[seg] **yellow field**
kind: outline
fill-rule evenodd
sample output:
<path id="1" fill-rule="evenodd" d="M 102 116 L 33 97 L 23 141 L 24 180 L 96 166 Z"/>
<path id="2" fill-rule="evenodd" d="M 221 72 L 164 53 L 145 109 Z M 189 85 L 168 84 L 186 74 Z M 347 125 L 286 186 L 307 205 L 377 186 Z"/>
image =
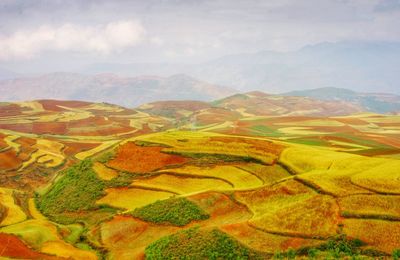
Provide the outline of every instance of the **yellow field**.
<path id="1" fill-rule="evenodd" d="M 347 147 L 349 148 L 345 150 L 347 151 L 351 151 L 364 150 L 372 148 L 370 147 L 369 147 L 352 143 L 346 142 L 337 141 L 333 140 L 329 140 L 329 143 L 333 145 L 335 145 Z"/>
<path id="2" fill-rule="evenodd" d="M 80 160 L 83 160 L 96 154 L 110 147 L 119 142 L 119 140 L 113 140 L 111 141 L 105 141 L 98 146 L 90 150 L 81 152 L 75 155 L 76 158 Z"/>
<path id="3" fill-rule="evenodd" d="M 364 193 L 370 193 L 373 191 L 391 194 L 400 194 L 400 174 L 398 170 L 400 167 L 400 160 L 377 158 L 372 158 L 336 152 L 332 152 L 320 149 L 302 148 L 299 146 L 284 150 L 280 157 L 280 162 L 287 166 L 299 174 L 298 178 L 312 183 L 333 194 L 343 196 L 351 194 Z"/>
<path id="4" fill-rule="evenodd" d="M 249 164 L 244 164 L 237 167 L 239 168 L 248 171 L 255 175 L 260 179 L 266 184 L 271 184 L 275 182 L 291 176 L 284 168 L 277 164 L 271 165 L 264 165 L 253 163 L 247 163 Z"/>
<path id="5" fill-rule="evenodd" d="M 45 139 L 38 139 L 34 146 L 37 150 L 32 154 L 29 160 L 24 162 L 22 166 L 19 170 L 20 171 L 24 170 L 27 167 L 36 162 L 44 165 L 49 168 L 58 166 L 63 163 L 65 158 L 62 152 L 64 145 L 58 142 Z"/>
<path id="6" fill-rule="evenodd" d="M 7 208 L 7 213 L 2 222 L 1 220 L 0 227 L 10 225 L 24 221 L 27 217 L 26 215 L 18 205 L 16 205 L 13 196 L 13 191 L 12 189 L 0 188 L 0 204 Z"/>
<path id="7" fill-rule="evenodd" d="M 42 214 L 36 207 L 34 198 L 30 198 L 28 202 L 29 211 L 32 218 L 39 220 L 46 220 L 48 219 L 44 216 Z"/>
<path id="8" fill-rule="evenodd" d="M 39 116 L 41 117 L 35 121 L 37 122 L 67 122 L 72 121 L 85 119 L 93 116 L 93 114 L 87 111 L 81 110 L 77 110 L 79 111 L 72 111 L 62 112 L 54 114 Z"/>
<path id="9" fill-rule="evenodd" d="M 144 250 L 146 246 L 160 238 L 174 233 L 180 229 L 176 227 L 165 225 L 153 225 L 131 217 L 117 216 L 111 220 L 101 224 L 101 229 L 100 229 L 102 241 L 106 247 L 110 249 L 110 259 L 142 259 Z"/>
<path id="10" fill-rule="evenodd" d="M 355 173 L 338 170 L 315 170 L 307 173 L 301 174 L 296 177 L 298 179 L 314 187 L 321 192 L 330 194 L 336 196 L 344 196 L 363 193 L 364 194 L 369 193 L 373 193 L 369 191 L 353 184 L 351 178 Z"/>
<path id="11" fill-rule="evenodd" d="M 329 151 L 325 149 L 319 149 L 298 145 L 294 146 L 293 146 L 284 150 L 279 157 L 279 161 L 293 170 L 297 173 L 304 173 L 313 170 L 326 170 L 333 165 L 343 161 L 343 160 L 350 161 L 361 159 L 363 157 L 350 154 L 334 152 Z"/>
<path id="12" fill-rule="evenodd" d="M 125 209 L 130 210 L 141 207 L 154 202 L 160 200 L 166 199 L 174 195 L 173 193 L 158 191 L 134 188 L 119 188 L 121 189 L 113 188 L 106 189 L 107 195 L 97 201 L 97 204 L 105 204 L 116 207 Z"/>
<path id="13" fill-rule="evenodd" d="M 112 169 L 107 167 L 101 163 L 97 162 L 96 161 L 93 165 L 93 169 L 96 173 L 100 179 L 106 180 L 110 180 L 118 176 L 118 172 Z"/>
<path id="14" fill-rule="evenodd" d="M 229 136 L 207 132 L 172 131 L 145 135 L 126 140 L 129 141 L 133 141 L 138 140 L 145 141 L 167 145 L 174 148 L 165 148 L 165 151 L 187 153 L 197 153 L 200 151 L 205 154 L 221 154 L 237 156 L 250 157 L 257 159 L 267 164 L 272 164 L 276 157 L 273 150 L 269 151 L 268 147 L 261 145 L 257 147 L 246 142 L 246 140 L 256 140 L 252 138 L 242 138 L 242 140 L 237 142 L 226 140 L 224 142 L 220 141 L 210 141 L 210 138 L 233 138 Z"/>
<path id="15" fill-rule="evenodd" d="M 249 222 L 251 226 L 269 232 L 281 233 L 286 235 L 312 237 L 316 236 L 327 237 L 336 233 L 339 215 L 339 208 L 334 198 L 318 194 L 311 189 L 292 179 L 289 179 L 285 181 L 271 186 L 265 186 L 253 191 L 235 192 L 235 198 L 239 201 L 247 205 L 254 215 Z"/>
<path id="16" fill-rule="evenodd" d="M 300 121 L 284 122 L 274 123 L 274 125 L 279 126 L 298 126 L 303 127 L 303 126 L 307 127 L 320 126 L 330 126 L 335 127 L 342 126 L 346 125 L 338 121 L 329 119 L 325 120 L 323 119 L 319 119 L 317 120 L 310 120 Z"/>
<path id="17" fill-rule="evenodd" d="M 292 235 L 297 235 L 309 237 L 328 237 L 336 234 L 337 227 L 339 223 L 339 208 L 334 198 L 327 196 L 315 195 L 313 196 L 292 196 L 290 199 L 278 200 L 267 206 L 268 212 L 262 215 L 257 215 L 250 220 L 251 225 L 263 230 Z"/>
<path id="18" fill-rule="evenodd" d="M 221 230 L 227 233 L 245 245 L 258 251 L 263 252 L 274 254 L 278 251 L 284 251 L 290 248 L 296 248 L 300 246 L 307 247 L 316 247 L 323 242 L 319 240 L 307 239 L 277 235 L 264 232 L 249 226 L 246 222 L 236 223 L 238 224 L 225 225 L 221 227 Z"/>
<path id="19" fill-rule="evenodd" d="M 14 234 L 20 237 L 34 249 L 40 249 L 45 242 L 52 241 L 56 241 L 60 240 L 57 229 L 57 227 L 48 221 L 42 220 L 35 220 L 31 219 L 20 223 L 4 227 L 0 229 L 0 232 L 2 232 L 10 234 Z"/>
<path id="20" fill-rule="evenodd" d="M 294 136 L 303 135 L 315 135 L 328 134 L 328 132 L 323 132 L 312 130 L 312 128 L 310 127 L 287 127 L 283 128 L 279 128 L 278 131 L 288 135 L 296 135 Z"/>
<path id="21" fill-rule="evenodd" d="M 20 136 L 14 135 L 10 135 L 6 137 L 5 136 L 4 140 L 8 146 L 13 148 L 16 152 L 17 154 L 20 150 L 20 144 L 19 144 L 15 142 L 19 137 Z"/>
<path id="22" fill-rule="evenodd" d="M 380 159 L 381 161 L 363 172 L 356 175 L 351 178 L 352 182 L 368 189 L 379 192 L 385 193 L 396 194 L 400 194 L 400 160 Z M 365 158 L 366 161 L 371 159 Z"/>
<path id="23" fill-rule="evenodd" d="M 344 219 L 344 225 L 343 232 L 349 236 L 354 238 L 358 238 L 367 243 L 371 247 L 381 250 L 389 254 L 391 254 L 393 250 L 399 248 L 400 234 L 400 222 L 395 222 L 379 220 L 355 219 Z"/>
<path id="24" fill-rule="evenodd" d="M 36 101 L 26 101 L 24 102 L 16 102 L 19 106 L 24 108 L 24 107 L 29 108 L 32 110 L 28 112 L 31 113 L 36 113 L 44 111 L 43 105 Z"/>
<path id="25" fill-rule="evenodd" d="M 289 180 L 269 186 L 264 186 L 260 188 L 250 191 L 243 191 L 235 192 L 235 199 L 244 204 L 248 206 L 250 210 L 254 213 L 256 217 L 261 216 L 266 213 L 270 212 L 271 207 L 276 207 L 278 210 L 284 203 L 293 201 L 294 202 L 305 199 L 310 198 L 314 193 L 313 191 L 300 183 L 290 178 Z"/>
<path id="26" fill-rule="evenodd" d="M 219 129 L 229 128 L 234 127 L 234 125 L 232 121 L 226 121 L 226 122 L 219 124 L 214 125 L 212 126 L 208 126 L 204 128 L 200 128 L 202 129 L 198 131 L 213 131 Z"/>
<path id="27" fill-rule="evenodd" d="M 39 252 L 52 254 L 61 257 L 65 257 L 75 259 L 97 259 L 97 255 L 93 252 L 79 249 L 69 244 L 62 240 L 58 232 L 58 226 L 53 223 L 46 220 L 32 219 L 20 223 L 1 228 L 0 232 L 17 235 L 31 247 Z"/>
<path id="28" fill-rule="evenodd" d="M 241 189 L 246 188 L 253 188 L 261 186 L 263 183 L 260 179 L 248 172 L 234 166 L 227 165 L 225 166 L 215 166 L 205 167 L 189 166 L 185 166 L 180 168 L 164 170 L 159 172 L 172 172 L 186 174 L 196 176 L 203 176 L 220 178 L 226 180 L 230 183 L 233 184 L 233 188 Z"/>
<path id="29" fill-rule="evenodd" d="M 145 179 L 140 179 L 133 181 L 132 185 L 143 187 L 152 188 L 169 191 L 180 194 L 185 194 L 203 191 L 212 190 L 219 190 L 230 189 L 233 187 L 228 183 L 218 179 L 208 178 L 202 178 L 180 177 L 169 174 L 162 174 L 153 178 Z"/>
<path id="30" fill-rule="evenodd" d="M 119 112 L 123 111 L 123 109 L 117 106 L 110 105 L 102 103 L 95 103 L 85 107 L 86 110 L 98 110 L 112 112 Z"/>
<path id="31" fill-rule="evenodd" d="M 400 196 L 376 195 L 356 195 L 340 198 L 338 201 L 342 211 L 348 214 L 356 215 L 377 216 L 392 216 L 400 218 Z"/>
<path id="32" fill-rule="evenodd" d="M 40 251 L 43 253 L 46 253 L 58 256 L 59 257 L 69 258 L 79 260 L 86 260 L 98 259 L 98 258 L 95 252 L 91 251 L 84 250 L 78 249 L 75 247 L 63 241 L 59 240 L 60 241 L 51 241 L 44 243 Z"/>

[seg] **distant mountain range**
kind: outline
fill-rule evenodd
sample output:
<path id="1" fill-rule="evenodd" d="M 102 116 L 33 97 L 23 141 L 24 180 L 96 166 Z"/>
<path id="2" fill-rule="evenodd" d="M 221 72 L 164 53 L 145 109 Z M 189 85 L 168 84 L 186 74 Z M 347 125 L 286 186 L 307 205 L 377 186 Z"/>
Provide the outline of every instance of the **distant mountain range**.
<path id="1" fill-rule="evenodd" d="M 214 84 L 229 86 L 237 89 L 242 92 L 252 91 L 256 89 L 269 93 L 278 93 L 301 89 L 306 89 L 330 86 L 341 87 L 358 91 L 366 91 L 373 92 L 378 90 L 384 92 L 396 92 L 400 83 L 400 43 L 394 42 L 340 42 L 336 43 L 323 43 L 307 46 L 297 51 L 285 52 L 262 51 L 258 52 L 225 56 L 214 60 L 198 64 L 148 63 L 116 64 L 95 64 L 83 70 L 84 73 L 92 73 L 111 72 L 129 76 L 148 75 L 168 75 L 183 73 Z"/>
<path id="2" fill-rule="evenodd" d="M 80 74 L 64 73 L 54 73 L 36 77 L 20 78 L 0 81 L 0 94 L 2 101 L 15 101 L 41 99 L 81 100 L 85 101 L 114 103 L 128 107 L 134 107 L 141 104 L 159 100 L 190 100 L 192 99 L 208 101 L 228 96 L 238 91 L 233 89 L 204 82 L 185 75 L 176 75 L 168 77 L 143 76 L 139 77 L 123 77 L 112 74 L 101 74 L 92 76 Z"/>

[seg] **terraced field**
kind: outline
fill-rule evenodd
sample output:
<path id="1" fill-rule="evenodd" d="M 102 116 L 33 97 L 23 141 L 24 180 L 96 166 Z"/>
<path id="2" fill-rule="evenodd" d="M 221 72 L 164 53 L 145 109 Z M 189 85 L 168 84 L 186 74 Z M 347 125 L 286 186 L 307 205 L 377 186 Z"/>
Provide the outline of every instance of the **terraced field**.
<path id="1" fill-rule="evenodd" d="M 106 104 L 59 101 L 36 101 L 9 105 L 0 120 L 0 257 L 30 259 L 178 259 L 184 256 L 194 259 L 349 259 L 388 259 L 400 253 L 400 161 L 395 157 L 399 152 L 397 126 L 398 116 L 367 114 L 328 117 L 280 116 L 257 115 L 257 108 L 248 110 L 238 107 L 236 102 L 213 109 L 211 104 L 196 103 L 193 108 L 182 102 L 176 110 L 172 103 L 166 103 L 168 110 L 164 112 L 161 105 L 143 106 L 137 111 Z M 196 113 L 203 122 L 193 126 L 190 120 Z M 38 129 L 37 123 L 50 125 Z M 157 113 L 149 114 L 154 108 Z"/>

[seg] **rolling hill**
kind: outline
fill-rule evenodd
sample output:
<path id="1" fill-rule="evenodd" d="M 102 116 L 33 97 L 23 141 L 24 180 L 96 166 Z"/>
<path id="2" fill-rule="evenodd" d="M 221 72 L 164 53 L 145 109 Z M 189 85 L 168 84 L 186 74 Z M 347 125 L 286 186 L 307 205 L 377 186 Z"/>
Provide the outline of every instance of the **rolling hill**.
<path id="1" fill-rule="evenodd" d="M 294 91 L 282 94 L 282 95 L 287 96 L 295 96 L 308 97 L 321 100 L 332 101 L 341 101 L 350 102 L 356 105 L 360 106 L 366 111 L 381 113 L 400 112 L 400 96 L 398 95 L 383 93 L 360 93 L 352 91 L 347 89 L 339 88 L 319 88 L 317 89 L 306 90 L 298 91 Z"/>
<path id="2" fill-rule="evenodd" d="M 40 100 L 20 102 L 2 102 L 0 106 L 0 257 L 26 259 L 176 259 L 187 257 L 194 259 L 324 259 L 379 258 L 386 259 L 400 255 L 400 197 L 398 169 L 400 165 L 400 116 L 358 112 L 361 107 L 345 101 L 326 102 L 310 98 L 273 96 L 258 91 L 230 96 L 213 102 L 189 101 L 160 101 L 142 105 L 133 110 L 116 105 L 83 101 Z"/>

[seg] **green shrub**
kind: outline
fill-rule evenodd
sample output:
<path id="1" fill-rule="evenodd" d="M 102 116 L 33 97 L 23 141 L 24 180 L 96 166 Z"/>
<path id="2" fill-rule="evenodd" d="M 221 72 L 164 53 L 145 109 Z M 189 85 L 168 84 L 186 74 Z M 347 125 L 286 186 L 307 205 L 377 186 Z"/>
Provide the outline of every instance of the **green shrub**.
<path id="1" fill-rule="evenodd" d="M 105 185 L 103 181 L 99 179 L 96 174 L 92 169 L 92 162 L 89 160 L 85 160 L 69 168 L 62 173 L 62 177 L 56 182 L 53 185 L 48 192 L 38 199 L 38 205 L 40 210 L 46 215 L 53 215 L 68 212 L 75 212 L 85 210 L 89 210 L 97 208 L 95 204 L 96 200 L 103 196 Z"/>
<path id="2" fill-rule="evenodd" d="M 137 175 L 127 172 L 119 172 L 118 176 L 108 181 L 105 181 L 105 185 L 109 188 L 125 187 L 130 185 L 137 176 Z"/>
<path id="3" fill-rule="evenodd" d="M 323 250 L 328 251 L 329 255 L 336 259 L 340 258 L 343 256 L 356 256 L 360 254 L 360 249 L 358 248 L 364 245 L 364 244 L 361 240 L 357 239 L 348 239 L 346 235 L 345 234 L 341 234 L 328 240 L 328 241 L 325 245 L 320 248 Z"/>
<path id="4" fill-rule="evenodd" d="M 312 248 L 308 250 L 307 255 L 308 253 L 309 258 L 314 259 L 316 259 L 318 256 L 319 252 L 320 251 L 314 248 Z"/>
<path id="5" fill-rule="evenodd" d="M 392 256 L 394 260 L 399 260 L 400 258 L 400 249 L 397 249 L 393 251 Z"/>
<path id="6" fill-rule="evenodd" d="M 283 254 L 282 253 L 278 251 L 279 252 L 275 252 L 273 258 L 274 259 L 279 260 L 283 260 L 284 258 Z"/>
<path id="7" fill-rule="evenodd" d="M 185 198 L 170 198 L 170 199 L 159 201 L 134 210 L 130 215 L 137 217 L 146 221 L 157 223 L 167 223 L 178 226 L 184 226 L 192 221 L 199 220 L 203 220 L 209 218 L 209 215 L 200 208 L 194 203 Z"/>
<path id="8" fill-rule="evenodd" d="M 287 259 L 290 260 L 292 260 L 296 258 L 296 251 L 293 249 L 289 249 L 286 254 L 287 255 Z"/>
<path id="9" fill-rule="evenodd" d="M 259 254 L 244 246 L 223 232 L 217 229 L 209 230 L 201 230 L 198 228 L 192 228 L 187 230 L 181 231 L 172 235 L 164 237 L 150 244 L 145 250 L 146 259 L 228 259 L 254 259 L 261 258 Z"/>
<path id="10" fill-rule="evenodd" d="M 97 159 L 98 162 L 103 163 L 103 164 L 108 162 L 109 161 L 115 156 L 114 152 L 108 152 L 101 154 Z"/>

